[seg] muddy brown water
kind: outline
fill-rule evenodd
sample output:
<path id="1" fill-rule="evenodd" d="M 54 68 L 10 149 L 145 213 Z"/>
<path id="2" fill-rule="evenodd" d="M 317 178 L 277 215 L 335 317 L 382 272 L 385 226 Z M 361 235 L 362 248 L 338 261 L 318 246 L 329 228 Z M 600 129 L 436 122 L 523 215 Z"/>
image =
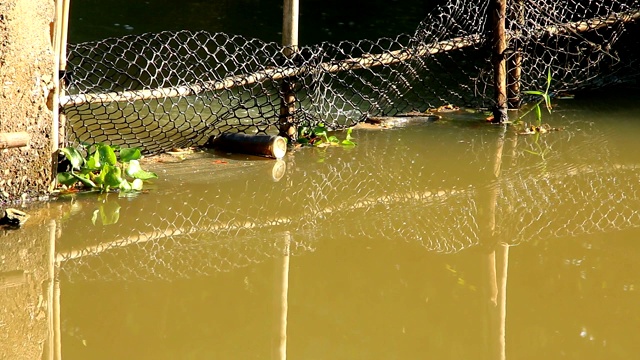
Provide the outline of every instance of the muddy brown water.
<path id="1" fill-rule="evenodd" d="M 184 161 L 148 164 L 161 178 L 147 185 L 148 192 L 132 197 L 84 195 L 66 198 L 26 209 L 32 216 L 22 230 L 0 232 L 0 330 L 0 358 L 23 358 L 26 349 L 47 359 L 524 359 L 532 358 L 631 359 L 638 351 L 640 256 L 640 156 L 637 150 L 640 124 L 636 102 L 607 97 L 559 102 L 546 122 L 563 130 L 539 136 L 517 135 L 514 130 L 486 125 L 473 113 L 450 114 L 441 120 L 385 130 L 356 130 L 353 134 L 358 144 L 355 148 L 303 148 L 278 161 L 240 155 L 196 153 Z"/>

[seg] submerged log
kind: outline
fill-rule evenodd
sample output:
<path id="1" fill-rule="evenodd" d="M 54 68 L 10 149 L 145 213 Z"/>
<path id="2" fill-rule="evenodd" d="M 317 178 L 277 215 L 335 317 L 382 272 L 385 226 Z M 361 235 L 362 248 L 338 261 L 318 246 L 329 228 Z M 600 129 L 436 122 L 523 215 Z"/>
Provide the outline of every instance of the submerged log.
<path id="1" fill-rule="evenodd" d="M 17 132 L 13 133 L 0 133 L 0 149 L 21 147 L 26 146 L 30 139 L 30 135 L 26 132 Z"/>
<path id="2" fill-rule="evenodd" d="M 287 149 L 287 141 L 284 137 L 273 135 L 252 135 L 240 133 L 224 133 L 214 137 L 211 137 L 205 146 L 218 150 L 231 153 L 239 153 L 252 155 L 263 156 L 279 159 L 285 156 Z"/>

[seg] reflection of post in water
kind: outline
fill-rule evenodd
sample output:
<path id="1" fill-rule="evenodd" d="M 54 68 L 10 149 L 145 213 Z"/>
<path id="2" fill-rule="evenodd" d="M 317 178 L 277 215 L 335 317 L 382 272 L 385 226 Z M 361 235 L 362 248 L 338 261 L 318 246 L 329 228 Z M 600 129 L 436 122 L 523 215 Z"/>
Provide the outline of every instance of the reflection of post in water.
<path id="1" fill-rule="evenodd" d="M 509 245 L 500 241 L 496 232 L 496 209 L 500 186 L 502 159 L 506 137 L 508 133 L 505 126 L 497 141 L 492 170 L 492 178 L 488 188 L 486 213 L 484 232 L 485 238 L 480 241 L 491 245 L 493 250 L 489 253 L 487 258 L 489 287 L 490 291 L 488 304 L 489 324 L 489 341 L 491 352 L 498 358 L 502 360 L 506 358 L 506 301 Z M 515 148 L 515 138 L 511 143 Z"/>
<path id="2" fill-rule="evenodd" d="M 280 277 L 280 285 L 277 298 L 277 302 L 279 305 L 277 334 L 275 343 L 277 344 L 274 358 L 282 360 L 287 359 L 287 330 L 288 308 L 289 267 L 290 255 L 291 235 L 289 231 L 284 232 L 284 241 L 282 262 L 278 269 Z"/>
<path id="3" fill-rule="evenodd" d="M 42 357 L 51 360 L 61 360 L 61 343 L 60 310 L 60 286 L 58 276 L 59 263 L 57 261 L 55 249 L 57 227 L 55 220 L 51 220 L 49 227 L 49 239 L 48 260 L 47 264 L 48 268 L 47 305 L 47 314 L 49 334 L 45 354 L 48 356 Z"/>

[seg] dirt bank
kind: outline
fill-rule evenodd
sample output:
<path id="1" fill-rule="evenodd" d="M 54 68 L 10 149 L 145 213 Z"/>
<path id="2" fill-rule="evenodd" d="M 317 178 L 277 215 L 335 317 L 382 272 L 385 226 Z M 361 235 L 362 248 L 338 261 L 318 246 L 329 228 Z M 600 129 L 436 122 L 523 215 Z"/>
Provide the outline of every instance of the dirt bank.
<path id="1" fill-rule="evenodd" d="M 46 106 L 47 87 L 53 76 L 53 56 L 51 38 L 51 25 L 54 15 L 54 2 L 45 0 L 8 0 L 0 2 L 0 133 L 26 131 L 30 136 L 30 142 L 26 147 L 9 149 L 0 149 L 0 207 L 7 203 L 26 197 L 32 200 L 45 193 L 50 182 L 52 173 L 50 162 L 52 149 L 50 136 L 52 124 L 52 112 Z"/>

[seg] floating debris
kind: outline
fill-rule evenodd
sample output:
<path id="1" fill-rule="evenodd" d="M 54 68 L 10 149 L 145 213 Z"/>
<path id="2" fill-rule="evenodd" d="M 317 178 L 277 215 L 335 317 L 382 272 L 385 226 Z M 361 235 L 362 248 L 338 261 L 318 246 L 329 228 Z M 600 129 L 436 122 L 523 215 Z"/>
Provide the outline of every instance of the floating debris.
<path id="1" fill-rule="evenodd" d="M 436 109 L 430 109 L 427 111 L 434 113 L 440 113 L 455 112 L 460 110 L 460 107 L 456 106 L 452 104 L 448 104 L 441 106 Z"/>
<path id="2" fill-rule="evenodd" d="M 529 126 L 525 124 L 524 130 L 518 133 L 520 135 L 525 135 L 542 134 L 553 131 L 560 131 L 565 129 L 563 128 L 556 128 L 552 127 L 548 124 L 544 123 L 546 124 L 542 124 L 539 126 L 531 125 Z"/>
<path id="3" fill-rule="evenodd" d="M 0 226 L 6 226 L 10 228 L 18 228 L 22 226 L 28 220 L 29 216 L 28 214 L 22 211 L 15 209 L 11 208 L 7 208 L 4 212 L 4 216 L 0 218 Z"/>

